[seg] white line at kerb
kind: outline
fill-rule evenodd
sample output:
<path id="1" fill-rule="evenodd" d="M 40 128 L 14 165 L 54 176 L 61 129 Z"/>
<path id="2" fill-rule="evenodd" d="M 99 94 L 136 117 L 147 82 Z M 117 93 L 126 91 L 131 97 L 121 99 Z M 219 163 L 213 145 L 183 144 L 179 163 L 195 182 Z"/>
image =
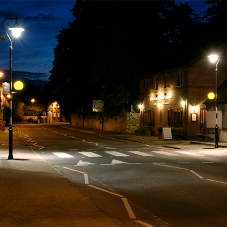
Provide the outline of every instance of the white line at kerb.
<path id="1" fill-rule="evenodd" d="M 149 227 L 153 227 L 155 226 L 151 225 L 139 220 L 135 220 L 135 222 L 144 226 Z"/>
<path id="2" fill-rule="evenodd" d="M 89 184 L 88 175 L 84 172 L 75 170 L 70 168 L 64 167 L 63 168 L 73 171 L 81 173 L 84 175 L 85 184 Z"/>

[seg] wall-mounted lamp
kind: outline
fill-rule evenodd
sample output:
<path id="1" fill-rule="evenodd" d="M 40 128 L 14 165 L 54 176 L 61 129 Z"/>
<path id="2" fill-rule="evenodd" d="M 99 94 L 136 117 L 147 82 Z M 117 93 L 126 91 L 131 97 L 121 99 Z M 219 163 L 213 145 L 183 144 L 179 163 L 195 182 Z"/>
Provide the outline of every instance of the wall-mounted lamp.
<path id="1" fill-rule="evenodd" d="M 194 112 L 195 114 L 197 107 L 196 106 L 192 106 L 192 112 Z"/>
<path id="2" fill-rule="evenodd" d="M 143 104 L 140 104 L 138 105 L 139 109 L 143 109 Z"/>
<path id="3" fill-rule="evenodd" d="M 185 106 L 186 102 L 184 101 L 182 101 L 181 104 L 183 106 Z"/>

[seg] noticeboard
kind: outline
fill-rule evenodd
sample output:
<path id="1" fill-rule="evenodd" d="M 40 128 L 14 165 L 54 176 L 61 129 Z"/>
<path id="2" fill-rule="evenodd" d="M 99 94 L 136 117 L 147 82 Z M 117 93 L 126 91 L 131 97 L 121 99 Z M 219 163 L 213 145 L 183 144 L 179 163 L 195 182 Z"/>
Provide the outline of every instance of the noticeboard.
<path id="1" fill-rule="evenodd" d="M 6 82 L 5 82 L 1 85 L 3 85 L 3 94 L 9 94 L 10 92 L 10 84 Z"/>
<path id="2" fill-rule="evenodd" d="M 166 139 L 172 140 L 172 135 L 171 128 L 169 127 L 163 127 L 162 130 L 162 139 L 165 140 L 165 139 L 168 140 Z"/>
<path id="3" fill-rule="evenodd" d="M 93 100 L 93 106 L 92 111 L 95 112 L 103 112 L 104 102 L 101 100 Z"/>

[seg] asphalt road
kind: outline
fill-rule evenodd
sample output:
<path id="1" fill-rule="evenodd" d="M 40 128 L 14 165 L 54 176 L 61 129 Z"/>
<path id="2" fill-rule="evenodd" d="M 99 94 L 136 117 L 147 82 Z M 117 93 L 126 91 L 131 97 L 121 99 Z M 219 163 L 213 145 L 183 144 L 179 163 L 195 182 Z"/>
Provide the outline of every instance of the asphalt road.
<path id="1" fill-rule="evenodd" d="M 75 184 L 79 189 L 84 191 L 88 196 L 107 212 L 117 219 L 125 226 L 227 226 L 227 152 L 226 148 L 213 149 L 204 145 L 195 145 L 187 143 L 171 146 L 167 144 L 146 144 L 125 140 L 116 139 L 99 134 L 89 133 L 77 129 L 67 124 L 30 124 L 28 125 L 18 125 L 17 129 L 21 137 L 31 149 L 58 171 Z M 23 154 L 14 154 L 15 158 Z M 134 219 L 139 220 L 133 223 Z"/>

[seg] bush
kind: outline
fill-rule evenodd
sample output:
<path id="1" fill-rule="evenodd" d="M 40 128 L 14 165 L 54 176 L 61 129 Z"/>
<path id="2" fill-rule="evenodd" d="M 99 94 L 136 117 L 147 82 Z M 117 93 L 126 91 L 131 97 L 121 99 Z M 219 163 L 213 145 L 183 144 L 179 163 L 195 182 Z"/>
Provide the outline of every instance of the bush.
<path id="1" fill-rule="evenodd" d="M 140 131 L 148 131 L 149 129 L 149 128 L 145 126 L 141 126 L 135 130 Z"/>
<path id="2" fill-rule="evenodd" d="M 172 127 L 171 128 L 171 132 L 174 133 L 178 133 L 178 130 L 176 128 Z"/>

